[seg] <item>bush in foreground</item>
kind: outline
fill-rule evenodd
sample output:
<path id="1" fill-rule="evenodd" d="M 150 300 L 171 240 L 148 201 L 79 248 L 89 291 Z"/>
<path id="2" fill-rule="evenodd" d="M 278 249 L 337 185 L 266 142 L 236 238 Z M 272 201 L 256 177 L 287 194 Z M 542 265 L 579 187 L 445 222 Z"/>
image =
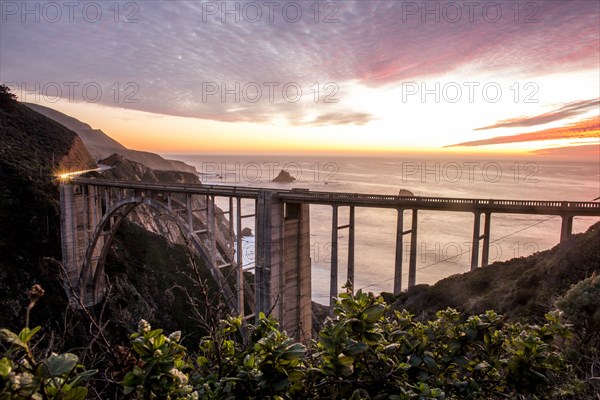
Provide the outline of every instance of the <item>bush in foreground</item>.
<path id="1" fill-rule="evenodd" d="M 235 338 L 240 336 L 241 319 L 232 317 L 222 322 L 218 334 L 202 339 L 198 355 L 192 358 L 178 342 L 180 333 L 165 336 L 161 330 L 152 330 L 144 321 L 131 339 L 140 364 L 122 381 L 126 391 L 136 398 L 205 399 L 230 399 L 243 398 L 266 399 L 323 398 L 338 399 L 470 399 L 521 398 L 525 399 L 562 398 L 573 394 L 576 380 L 558 348 L 564 340 L 572 335 L 560 321 L 558 313 L 548 314 L 545 325 L 524 325 L 516 323 L 504 323 L 500 316 L 491 311 L 479 316 L 464 317 L 452 309 L 438 312 L 435 321 L 418 322 L 407 312 L 391 312 L 382 298 L 358 291 L 355 295 L 348 291 L 341 295 L 334 309 L 335 318 L 328 320 L 318 338 L 307 347 L 292 340 L 279 330 L 276 320 L 261 315 L 259 324 L 251 334 L 246 344 Z"/>
<path id="2" fill-rule="evenodd" d="M 125 398 L 146 399 L 414 399 L 559 399 L 572 397 L 579 385 L 561 350 L 572 334 L 560 321 L 559 312 L 547 314 L 544 325 L 527 325 L 506 322 L 492 310 L 478 316 L 465 317 L 453 309 L 441 310 L 433 321 L 420 322 L 407 312 L 392 311 L 382 298 L 359 291 L 354 295 L 349 288 L 339 299 L 334 308 L 334 317 L 327 320 L 318 338 L 306 346 L 295 341 L 279 330 L 277 321 L 261 314 L 257 327 L 243 326 L 241 318 L 230 316 L 219 322 L 219 327 L 200 341 L 199 349 L 193 353 L 180 344 L 181 333 L 177 331 L 167 336 L 142 319 L 131 339 L 131 349 L 135 356 L 121 383 Z M 40 327 L 29 330 L 28 322 L 19 335 L 4 329 L 0 330 L 0 339 L 6 346 L 0 362 L 0 399 L 84 399 L 89 394 L 84 382 L 96 372 L 79 365 L 77 356 L 69 353 L 40 356 L 30 342 Z M 43 291 L 30 291 L 30 310 Z"/>
<path id="3" fill-rule="evenodd" d="M 0 399 L 48 399 L 81 400 L 87 397 L 88 389 L 83 386 L 86 380 L 95 374 L 96 370 L 85 370 L 83 366 L 78 363 L 78 357 L 74 354 L 69 353 L 57 354 L 53 353 L 46 357 L 41 358 L 34 354 L 34 346 L 30 343 L 40 329 L 40 326 L 29 330 L 29 313 L 39 298 L 44 295 L 44 290 L 38 285 L 34 285 L 28 293 L 29 301 L 27 312 L 25 327 L 17 334 L 7 329 L 0 329 L 0 341 L 9 345 L 0 361 Z"/>

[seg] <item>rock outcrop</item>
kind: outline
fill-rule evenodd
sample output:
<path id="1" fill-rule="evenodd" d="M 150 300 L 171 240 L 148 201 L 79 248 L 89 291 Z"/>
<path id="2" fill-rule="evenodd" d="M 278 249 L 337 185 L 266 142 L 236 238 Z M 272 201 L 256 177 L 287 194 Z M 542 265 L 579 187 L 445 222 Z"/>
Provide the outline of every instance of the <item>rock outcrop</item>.
<path id="1" fill-rule="evenodd" d="M 271 181 L 273 182 L 286 183 L 291 183 L 296 181 L 297 180 L 286 171 L 282 169 L 277 176 Z"/>

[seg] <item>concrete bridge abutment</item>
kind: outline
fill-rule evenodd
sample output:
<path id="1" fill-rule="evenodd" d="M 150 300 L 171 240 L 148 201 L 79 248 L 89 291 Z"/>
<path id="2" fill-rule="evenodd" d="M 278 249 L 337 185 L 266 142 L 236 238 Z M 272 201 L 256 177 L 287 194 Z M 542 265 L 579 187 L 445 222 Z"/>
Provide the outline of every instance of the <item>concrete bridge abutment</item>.
<path id="1" fill-rule="evenodd" d="M 275 191 L 259 191 L 257 202 L 256 259 L 255 289 L 257 313 L 262 312 L 276 317 L 287 332 L 298 339 L 303 340 L 310 339 L 312 327 L 310 232 L 310 222 L 309 205 L 305 203 L 283 202 L 278 198 Z"/>

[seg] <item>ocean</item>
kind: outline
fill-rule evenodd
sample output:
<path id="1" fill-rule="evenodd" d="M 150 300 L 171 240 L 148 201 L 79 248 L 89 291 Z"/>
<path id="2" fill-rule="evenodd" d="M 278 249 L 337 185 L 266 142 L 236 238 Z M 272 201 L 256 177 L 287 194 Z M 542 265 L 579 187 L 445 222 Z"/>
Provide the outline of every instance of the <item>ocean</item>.
<path id="1" fill-rule="evenodd" d="M 350 192 L 397 195 L 400 189 L 406 189 L 418 196 L 428 196 L 494 199 L 552 200 L 592 201 L 600 196 L 600 164 L 585 162 L 495 158 L 455 157 L 327 156 L 257 156 L 163 154 L 167 157 L 180 160 L 196 167 L 203 183 L 289 189 L 298 187 L 318 191 Z M 473 217 L 471 213 L 419 211 L 416 282 L 430 284 L 454 274 L 466 272 L 470 269 Z M 378 292 L 393 290 L 396 218 L 396 210 L 357 208 L 355 216 L 355 288 Z M 509 214 L 492 214 L 491 223 L 490 263 L 528 255 L 551 248 L 559 242 L 561 217 Z M 329 287 L 331 244 L 331 207 L 310 205 L 311 225 L 312 299 L 326 305 L 329 301 Z M 347 244 L 347 231 L 339 230 L 339 284 L 346 282 Z M 582 232 L 600 219 L 596 217 L 575 217 L 573 224 L 573 233 Z M 254 237 L 244 237 L 244 265 L 251 265 L 254 260 Z M 273 179 L 283 168 L 298 180 L 292 183 L 273 183 Z M 410 235 L 405 237 L 403 288 L 406 289 Z M 339 211 L 339 225 L 347 224 L 348 208 L 343 206 Z M 242 203 L 244 214 L 253 213 L 253 201 Z M 404 229 L 410 229 L 411 212 L 405 211 Z M 247 218 L 242 226 L 254 229 L 254 219 Z M 217 204 L 225 210 L 228 206 L 227 199 L 217 199 Z"/>

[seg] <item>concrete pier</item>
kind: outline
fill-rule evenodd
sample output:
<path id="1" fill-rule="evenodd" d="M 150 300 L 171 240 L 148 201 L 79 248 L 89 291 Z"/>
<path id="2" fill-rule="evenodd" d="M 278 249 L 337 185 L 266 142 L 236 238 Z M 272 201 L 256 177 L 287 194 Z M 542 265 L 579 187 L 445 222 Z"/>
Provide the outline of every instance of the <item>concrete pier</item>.
<path id="1" fill-rule="evenodd" d="M 293 203 L 282 204 L 274 191 L 262 191 L 258 193 L 256 247 L 256 312 L 270 314 L 278 318 L 285 330 L 290 334 L 300 339 L 309 339 L 312 326 L 310 238 L 309 204 Z"/>

